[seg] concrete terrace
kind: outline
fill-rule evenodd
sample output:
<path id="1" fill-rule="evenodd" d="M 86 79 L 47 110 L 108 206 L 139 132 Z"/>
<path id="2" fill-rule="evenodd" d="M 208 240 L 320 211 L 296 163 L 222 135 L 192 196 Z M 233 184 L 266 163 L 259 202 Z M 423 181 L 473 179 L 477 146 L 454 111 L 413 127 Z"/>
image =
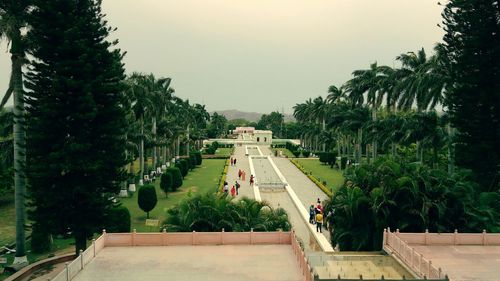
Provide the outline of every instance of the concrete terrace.
<path id="1" fill-rule="evenodd" d="M 99 254 L 85 269 L 72 280 L 79 281 L 110 280 L 133 281 L 137 280 L 154 281 L 159 280 L 182 281 L 195 280 L 218 281 L 231 281 L 238 280 L 242 281 L 267 280 L 299 281 L 303 278 L 292 249 L 289 245 L 226 245 L 222 246 L 172 246 L 164 247 L 160 246 L 140 247 L 106 247 Z"/>

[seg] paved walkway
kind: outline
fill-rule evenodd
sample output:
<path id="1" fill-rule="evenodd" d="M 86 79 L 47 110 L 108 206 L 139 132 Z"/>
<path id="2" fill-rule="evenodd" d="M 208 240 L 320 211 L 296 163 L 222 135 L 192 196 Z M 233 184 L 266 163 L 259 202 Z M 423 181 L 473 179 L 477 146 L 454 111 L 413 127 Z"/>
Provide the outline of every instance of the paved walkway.
<path id="1" fill-rule="evenodd" d="M 253 187 L 249 185 L 250 172 L 250 168 L 248 159 L 245 155 L 245 146 L 236 146 L 232 157 L 237 159 L 236 166 L 229 166 L 227 175 L 226 180 L 229 185 L 229 191 L 235 183 L 235 180 L 239 182 L 241 186 L 239 190 L 239 194 L 236 198 L 240 198 L 244 196 L 254 199 Z M 240 169 L 246 172 L 246 177 L 245 181 L 238 179 L 238 170 Z"/>
<path id="2" fill-rule="evenodd" d="M 307 221 L 306 223 L 292 200 L 286 191 L 267 191 L 260 190 L 262 200 L 269 202 L 274 207 L 281 207 L 287 211 L 288 215 L 296 234 L 302 241 L 306 251 L 321 251 L 320 247 L 311 233 Z M 274 162 L 287 181 L 294 191 L 308 213 L 309 205 L 316 202 L 317 198 L 323 200 L 328 197 L 286 158 L 273 158 Z M 237 166 L 229 167 L 227 179 L 230 189 L 238 177 L 238 169 L 246 170 L 247 174 L 246 181 L 239 181 L 241 185 L 237 198 L 244 196 L 254 198 L 253 187 L 249 186 L 250 169 L 249 162 L 249 158 L 245 156 L 245 145 L 235 147 L 233 158 L 237 158 Z M 263 145 L 259 147 L 263 155 L 267 156 L 271 154 L 271 150 L 266 146 Z M 323 229 L 323 234 L 328 242 L 330 241 L 329 232 Z"/>
<path id="3" fill-rule="evenodd" d="M 272 158 L 278 168 L 286 179 L 288 183 L 292 188 L 306 209 L 308 211 L 311 204 L 317 205 L 317 200 L 319 197 L 322 202 L 329 197 L 320 189 L 305 175 L 294 165 L 290 161 L 289 159 L 281 157 L 276 157 L 272 156 Z M 268 146 L 260 146 L 261 151 L 264 155 L 268 155 L 272 153 Z M 323 234 L 330 243 L 330 235 L 328 231 L 323 231 Z"/>

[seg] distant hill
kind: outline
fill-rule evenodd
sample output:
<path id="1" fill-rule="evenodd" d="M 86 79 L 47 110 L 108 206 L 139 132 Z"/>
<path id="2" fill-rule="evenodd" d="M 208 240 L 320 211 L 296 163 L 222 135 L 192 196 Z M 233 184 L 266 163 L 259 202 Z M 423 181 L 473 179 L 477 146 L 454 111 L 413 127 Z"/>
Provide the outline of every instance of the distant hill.
<path id="1" fill-rule="evenodd" d="M 243 119 L 253 122 L 258 122 L 263 114 L 264 113 L 250 112 L 245 112 L 237 110 L 218 110 L 214 112 L 216 112 L 219 114 L 223 115 L 228 119 L 226 120 Z M 292 115 L 286 114 L 284 115 L 285 122 L 295 121 L 294 117 Z"/>

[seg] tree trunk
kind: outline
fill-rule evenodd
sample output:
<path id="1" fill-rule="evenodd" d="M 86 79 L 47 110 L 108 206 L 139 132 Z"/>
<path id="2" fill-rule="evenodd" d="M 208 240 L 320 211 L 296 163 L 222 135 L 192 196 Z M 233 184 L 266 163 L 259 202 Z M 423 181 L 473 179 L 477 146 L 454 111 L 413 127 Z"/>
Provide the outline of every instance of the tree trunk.
<path id="1" fill-rule="evenodd" d="M 76 254 L 79 255 L 80 250 L 85 251 L 87 247 L 87 237 L 85 231 L 75 229 L 74 231 L 75 245 Z"/>
<path id="2" fill-rule="evenodd" d="M 143 180 L 144 178 L 144 166 L 145 168 L 144 161 L 144 123 L 143 116 L 140 117 L 141 135 L 139 151 L 140 170 L 140 178 L 138 179 Z"/>
<path id="3" fill-rule="evenodd" d="M 153 117 L 152 120 L 152 126 L 153 144 L 153 157 L 152 161 L 153 163 L 153 169 L 156 170 L 157 158 L 156 133 L 156 117 Z"/>
<path id="4" fill-rule="evenodd" d="M 359 164 L 361 164 L 362 148 L 362 128 L 359 128 L 358 131 L 358 138 L 357 142 L 358 142 L 356 161 Z"/>
<path id="5" fill-rule="evenodd" d="M 14 105 L 13 111 L 14 115 L 13 135 L 14 149 L 14 175 L 15 197 L 16 229 L 16 251 L 14 263 L 19 262 L 27 262 L 25 246 L 25 207 L 26 187 L 25 182 L 26 148 L 26 142 L 24 98 L 22 71 L 22 61 L 24 57 L 18 53 L 12 52 L 11 60 L 12 66 Z M 20 33 L 12 39 L 12 50 L 20 49 Z"/>
<path id="6" fill-rule="evenodd" d="M 180 134 L 177 138 L 176 153 L 176 157 L 177 159 L 180 155 Z"/>
<path id="7" fill-rule="evenodd" d="M 326 130 L 326 121 L 324 117 L 323 118 L 322 123 L 322 128 L 324 134 Z M 323 143 L 322 147 L 322 151 L 325 152 L 326 150 L 326 143 Z"/>
<path id="8" fill-rule="evenodd" d="M 187 131 L 187 137 L 186 150 L 186 154 L 188 158 L 189 156 L 189 151 L 190 137 L 189 132 L 190 134 L 190 128 L 188 124 Z"/>
<path id="9" fill-rule="evenodd" d="M 374 140 L 372 142 L 372 158 L 374 161 L 377 157 L 377 146 L 376 135 L 376 131 L 375 129 L 373 130 L 374 136 Z M 374 123 L 377 119 L 376 109 L 374 107 L 372 110 L 372 121 L 374 121 Z"/>

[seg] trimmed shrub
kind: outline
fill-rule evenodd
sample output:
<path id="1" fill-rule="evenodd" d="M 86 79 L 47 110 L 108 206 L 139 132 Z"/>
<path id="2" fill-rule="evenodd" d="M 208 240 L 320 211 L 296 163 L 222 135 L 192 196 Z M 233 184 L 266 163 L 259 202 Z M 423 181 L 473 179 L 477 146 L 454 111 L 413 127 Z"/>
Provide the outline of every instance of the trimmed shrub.
<path id="1" fill-rule="evenodd" d="M 177 167 L 169 167 L 168 169 L 167 167 L 166 173 L 173 175 L 172 176 L 172 191 L 176 191 L 178 188 L 182 186 L 183 182 L 183 180 L 181 172 L 179 168 Z"/>
<path id="2" fill-rule="evenodd" d="M 192 171 L 196 166 L 197 161 L 195 155 L 192 153 L 190 153 L 189 160 L 189 166 Z"/>
<path id="3" fill-rule="evenodd" d="M 336 160 L 336 156 L 337 156 L 335 152 L 318 152 L 319 160 L 321 163 L 328 164 L 332 166 L 333 166 Z"/>
<path id="4" fill-rule="evenodd" d="M 292 153 L 295 157 L 299 157 L 301 153 L 301 152 L 297 150 L 293 150 L 295 151 L 292 151 Z"/>
<path id="5" fill-rule="evenodd" d="M 201 165 L 202 163 L 202 157 L 201 152 L 197 152 L 199 151 L 193 153 L 193 154 L 195 157 L 196 161 L 196 165 Z"/>
<path id="6" fill-rule="evenodd" d="M 162 174 L 160 180 L 160 187 L 165 193 L 166 197 L 169 190 L 172 189 L 173 185 L 173 175 L 170 173 L 169 173 L 166 172 Z"/>
<path id="7" fill-rule="evenodd" d="M 189 168 L 187 160 L 183 159 L 179 159 L 176 164 L 176 165 L 180 170 L 183 177 L 183 178 L 188 174 L 189 170 Z"/>
<path id="8" fill-rule="evenodd" d="M 110 209 L 107 213 L 105 217 L 105 226 L 106 232 L 111 233 L 125 233 L 130 232 L 131 226 L 131 218 L 129 210 L 123 206 L 117 206 Z"/>
<path id="9" fill-rule="evenodd" d="M 302 151 L 303 158 L 304 157 L 306 158 L 310 156 L 311 152 L 307 150 L 306 150 Z"/>
<path id="10" fill-rule="evenodd" d="M 214 151 L 218 149 L 219 147 L 219 143 L 217 141 L 213 141 L 215 142 L 212 142 L 211 147 L 215 148 L 214 149 Z"/>
<path id="11" fill-rule="evenodd" d="M 39 254 L 47 252 L 51 250 L 52 246 L 52 242 L 53 242 L 51 234 L 47 232 L 42 230 L 43 229 L 39 227 L 35 225 L 34 225 L 32 230 L 31 239 L 31 249 L 33 253 Z"/>
<path id="12" fill-rule="evenodd" d="M 157 203 L 157 197 L 155 187 L 152 185 L 144 185 L 139 188 L 138 195 L 138 204 L 141 209 L 142 210 L 147 213 L 147 217 L 149 220 L 149 212 L 154 209 Z"/>

